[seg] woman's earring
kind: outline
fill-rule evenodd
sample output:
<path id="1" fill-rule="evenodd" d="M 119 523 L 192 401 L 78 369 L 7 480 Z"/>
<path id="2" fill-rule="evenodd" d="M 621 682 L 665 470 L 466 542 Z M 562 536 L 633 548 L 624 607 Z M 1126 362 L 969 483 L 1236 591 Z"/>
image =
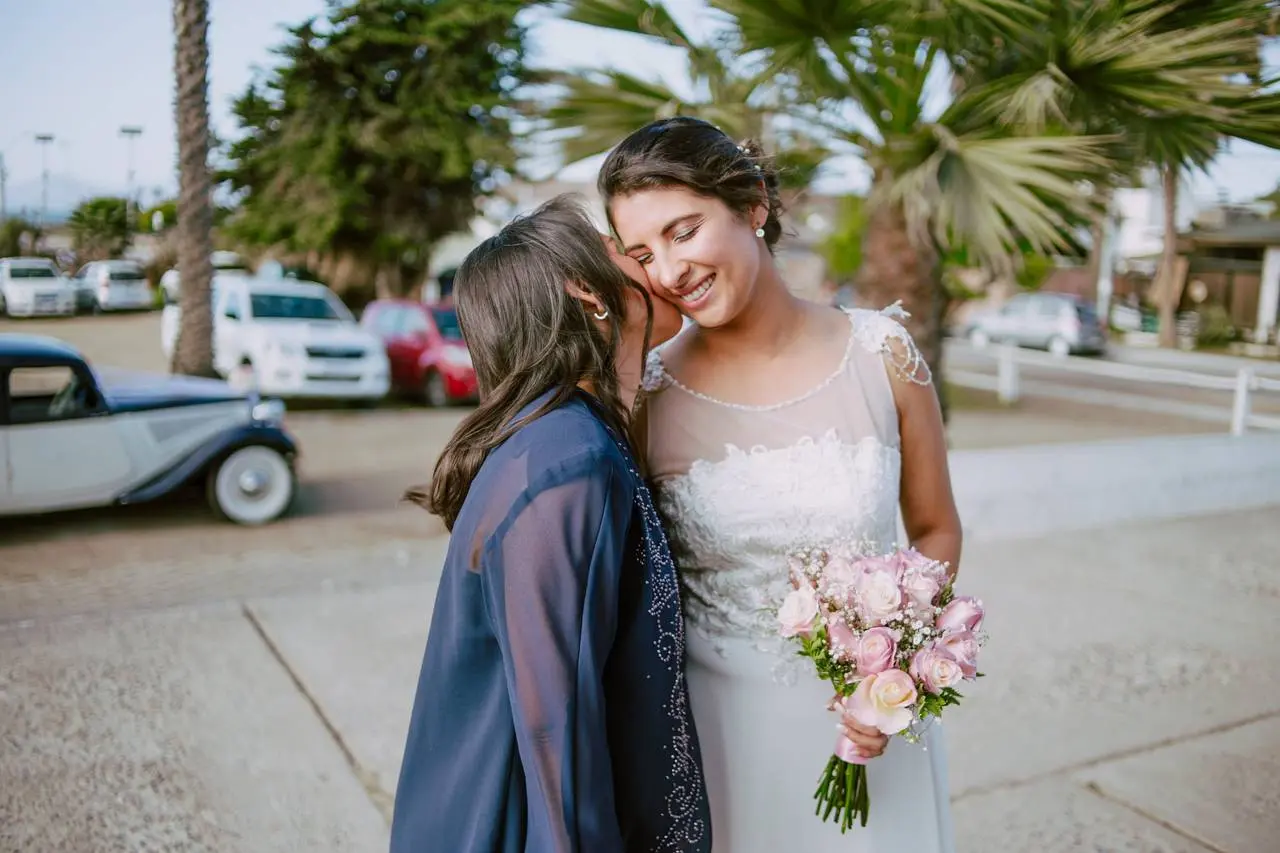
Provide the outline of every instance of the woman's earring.
<path id="1" fill-rule="evenodd" d="M 765 238 L 765 231 L 763 227 L 755 229 L 755 235 L 759 238 Z"/>
<path id="2" fill-rule="evenodd" d="M 608 318 L 609 314 L 607 309 L 602 312 L 598 313 L 593 313 L 593 317 L 597 320 L 601 320 L 602 321 Z"/>

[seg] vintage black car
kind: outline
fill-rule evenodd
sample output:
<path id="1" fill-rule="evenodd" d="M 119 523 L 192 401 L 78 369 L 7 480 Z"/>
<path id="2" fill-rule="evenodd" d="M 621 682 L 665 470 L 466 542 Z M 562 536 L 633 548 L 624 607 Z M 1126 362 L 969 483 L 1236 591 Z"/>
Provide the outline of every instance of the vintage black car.
<path id="1" fill-rule="evenodd" d="M 203 485 L 212 508 L 223 517 L 240 524 L 257 525 L 272 521 L 288 511 L 296 492 L 296 443 L 283 426 L 284 403 L 262 399 L 252 392 L 235 390 L 223 381 L 93 368 L 75 348 L 55 338 L 21 334 L 0 334 L 0 515 L 18 515 L 103 505 L 139 503 L 158 499 L 194 482 Z"/>

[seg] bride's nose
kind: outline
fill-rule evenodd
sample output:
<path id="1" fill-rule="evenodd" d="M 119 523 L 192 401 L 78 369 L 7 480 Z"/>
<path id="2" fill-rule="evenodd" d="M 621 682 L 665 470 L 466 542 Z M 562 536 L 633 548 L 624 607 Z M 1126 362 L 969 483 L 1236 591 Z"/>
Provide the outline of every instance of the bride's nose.
<path id="1" fill-rule="evenodd" d="M 678 292 L 687 282 L 690 274 L 689 265 L 685 262 L 668 254 L 654 257 L 649 270 L 652 281 L 664 290 L 671 292 Z"/>

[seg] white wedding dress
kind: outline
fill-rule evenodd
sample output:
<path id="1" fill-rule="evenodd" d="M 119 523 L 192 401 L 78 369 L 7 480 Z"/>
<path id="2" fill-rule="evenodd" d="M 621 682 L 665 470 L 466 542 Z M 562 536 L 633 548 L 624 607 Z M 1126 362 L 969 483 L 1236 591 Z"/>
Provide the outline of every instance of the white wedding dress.
<path id="1" fill-rule="evenodd" d="M 899 431 L 889 372 L 902 381 L 929 383 L 928 371 L 905 330 L 886 312 L 848 311 L 851 333 L 841 364 L 823 384 L 794 399 L 771 406 L 744 406 L 717 401 L 679 384 L 665 369 L 659 352 L 651 353 L 645 376 L 648 464 L 681 573 L 687 622 L 687 677 L 709 791 L 714 853 L 950 853 L 953 849 L 944 744 L 939 726 L 933 726 L 918 746 L 894 737 L 884 755 L 869 762 L 870 818 L 842 836 L 837 824 L 816 818 L 813 795 L 836 741 L 837 716 L 826 709 L 833 692 L 778 638 L 774 610 L 788 590 L 786 554 L 799 547 L 866 537 L 888 549 L 897 541 L 900 468 Z"/>

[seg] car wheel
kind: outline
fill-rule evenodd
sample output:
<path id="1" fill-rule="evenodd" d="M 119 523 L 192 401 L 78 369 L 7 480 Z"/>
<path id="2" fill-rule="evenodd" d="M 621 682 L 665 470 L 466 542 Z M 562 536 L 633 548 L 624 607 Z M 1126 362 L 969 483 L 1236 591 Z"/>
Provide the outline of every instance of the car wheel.
<path id="1" fill-rule="evenodd" d="M 423 397 L 428 406 L 435 408 L 442 408 L 448 406 L 450 401 L 447 392 L 445 382 L 442 375 L 434 371 L 429 371 L 423 384 Z"/>
<path id="2" fill-rule="evenodd" d="M 1048 352 L 1057 357 L 1065 357 L 1071 355 L 1071 345 L 1066 339 L 1060 336 L 1056 336 L 1049 341 L 1048 346 Z"/>
<path id="3" fill-rule="evenodd" d="M 292 467 L 280 452 L 262 445 L 253 445 L 235 450 L 210 471 L 207 483 L 207 494 L 211 507 L 219 516 L 236 523 L 246 525 L 262 525 L 278 518 L 290 507 L 296 492 L 296 481 Z"/>
<path id="4" fill-rule="evenodd" d="M 978 349 L 983 349 L 990 345 L 991 341 L 990 337 L 987 332 L 981 329 L 975 329 L 970 332 L 969 339 L 971 345 Z"/>

